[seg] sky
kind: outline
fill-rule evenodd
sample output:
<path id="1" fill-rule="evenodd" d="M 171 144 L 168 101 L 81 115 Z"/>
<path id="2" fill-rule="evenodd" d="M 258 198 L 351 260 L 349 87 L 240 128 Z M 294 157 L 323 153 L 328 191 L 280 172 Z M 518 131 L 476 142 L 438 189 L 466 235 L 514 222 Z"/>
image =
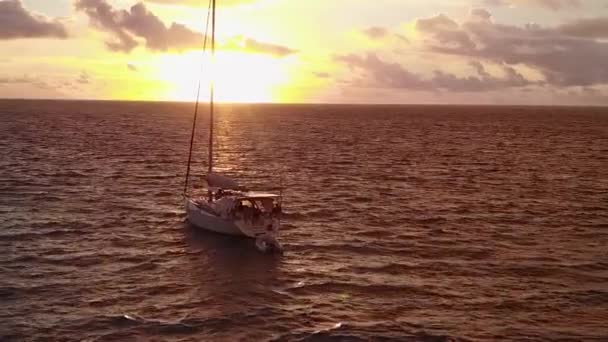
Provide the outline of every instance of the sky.
<path id="1" fill-rule="evenodd" d="M 209 100 L 208 84 L 214 78 L 218 101 L 233 102 L 461 104 L 584 105 L 608 105 L 608 0 L 217 0 L 217 55 L 214 65 L 208 54 L 202 53 L 209 0 L 0 0 L 0 98 L 25 98 L 190 101 L 195 100 L 198 82 L 202 81 L 201 100 Z"/>

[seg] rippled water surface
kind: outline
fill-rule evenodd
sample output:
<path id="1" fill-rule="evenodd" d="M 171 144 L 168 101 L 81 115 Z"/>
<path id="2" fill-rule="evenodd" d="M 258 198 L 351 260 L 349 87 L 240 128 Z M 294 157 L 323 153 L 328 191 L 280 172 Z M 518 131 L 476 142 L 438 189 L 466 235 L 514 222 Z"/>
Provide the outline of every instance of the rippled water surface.
<path id="1" fill-rule="evenodd" d="M 0 101 L 0 341 L 230 341 L 305 340 L 350 341 L 385 340 L 410 341 L 487 340 L 608 340 L 608 109 L 592 108 L 428 107 L 367 106 L 223 106 L 217 118 L 218 165 L 223 171 L 256 188 L 277 191 L 282 177 L 285 184 L 284 257 L 260 255 L 251 242 L 197 231 L 186 225 L 181 196 L 192 114 L 190 104 L 85 102 Z M 196 187 L 206 165 L 207 118 L 203 112 L 197 136 Z"/>

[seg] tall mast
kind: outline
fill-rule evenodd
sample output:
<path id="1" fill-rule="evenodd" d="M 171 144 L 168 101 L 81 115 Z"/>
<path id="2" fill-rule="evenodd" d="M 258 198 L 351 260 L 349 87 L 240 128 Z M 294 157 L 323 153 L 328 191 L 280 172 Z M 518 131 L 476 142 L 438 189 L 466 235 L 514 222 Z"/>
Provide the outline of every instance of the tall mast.
<path id="1" fill-rule="evenodd" d="M 214 81 L 215 70 L 213 69 L 215 64 L 215 50 L 216 46 L 215 41 L 216 17 L 216 0 L 212 0 L 212 27 L 211 48 L 212 52 L 211 63 L 212 66 L 210 90 L 210 123 L 209 125 L 210 129 L 209 134 L 208 169 L 208 173 L 213 173 L 213 149 L 214 113 L 214 87 L 215 79 Z"/>
<path id="2" fill-rule="evenodd" d="M 214 88 L 215 68 L 214 70 L 215 62 L 215 50 L 216 46 L 215 41 L 216 19 L 216 0 L 212 0 L 212 23 L 211 52 L 211 69 L 210 96 L 210 114 L 209 133 L 208 156 L 208 174 L 211 174 L 213 171 L 213 145 L 214 118 Z M 208 193 L 208 200 L 210 203 L 213 199 L 212 191 L 209 188 Z"/>

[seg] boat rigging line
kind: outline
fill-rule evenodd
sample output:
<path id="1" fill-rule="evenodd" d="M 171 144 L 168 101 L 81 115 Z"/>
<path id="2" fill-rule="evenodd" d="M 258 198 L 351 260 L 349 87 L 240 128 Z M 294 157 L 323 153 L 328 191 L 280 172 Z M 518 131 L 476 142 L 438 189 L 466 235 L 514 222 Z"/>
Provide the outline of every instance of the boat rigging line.
<path id="1" fill-rule="evenodd" d="M 201 67 L 199 75 L 196 100 L 194 111 L 194 117 L 191 135 L 189 153 L 183 195 L 184 197 L 188 195 L 188 189 L 192 158 L 195 135 L 199 104 L 200 97 L 200 93 L 202 81 L 202 75 L 204 68 L 204 55 L 206 51 L 208 34 L 212 5 L 216 1 L 212 0 L 209 0 L 209 3 L 207 11 L 207 17 L 205 26 L 205 30 L 203 46 L 201 62 Z"/>

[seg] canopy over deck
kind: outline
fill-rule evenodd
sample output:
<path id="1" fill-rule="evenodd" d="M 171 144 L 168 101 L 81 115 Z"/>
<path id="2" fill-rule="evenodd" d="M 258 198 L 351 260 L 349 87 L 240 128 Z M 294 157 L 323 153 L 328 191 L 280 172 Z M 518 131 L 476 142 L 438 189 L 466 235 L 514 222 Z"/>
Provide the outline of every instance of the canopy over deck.
<path id="1" fill-rule="evenodd" d="M 270 193 L 256 192 L 244 192 L 238 196 L 240 200 L 241 199 L 275 199 L 280 197 L 280 195 Z"/>

